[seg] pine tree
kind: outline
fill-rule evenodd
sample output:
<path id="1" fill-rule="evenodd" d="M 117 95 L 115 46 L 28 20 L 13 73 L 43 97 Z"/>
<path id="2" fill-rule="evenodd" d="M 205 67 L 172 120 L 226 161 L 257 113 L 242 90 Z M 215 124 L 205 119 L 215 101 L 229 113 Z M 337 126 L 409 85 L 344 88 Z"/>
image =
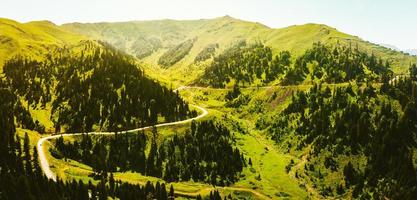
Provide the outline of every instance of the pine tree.
<path id="1" fill-rule="evenodd" d="M 35 176 L 39 176 L 38 177 L 42 175 L 42 170 L 39 164 L 38 152 L 36 146 L 34 146 L 33 149 L 33 160 L 32 160 L 34 171 Z"/>
<path id="2" fill-rule="evenodd" d="M 32 170 L 31 159 L 29 143 L 30 143 L 29 138 L 27 132 L 25 132 L 24 141 L 24 153 L 25 167 L 26 173 L 30 174 L 28 175 L 32 174 Z"/>
<path id="3" fill-rule="evenodd" d="M 413 81 L 417 81 L 417 66 L 414 62 L 414 64 L 410 65 L 409 72 L 410 72 L 410 76 Z"/>
<path id="4" fill-rule="evenodd" d="M 146 161 L 146 175 L 154 176 L 155 174 L 155 162 L 157 151 L 157 146 L 155 141 L 153 139 L 151 146 L 150 153 L 149 151 L 148 157 Z"/>
<path id="5" fill-rule="evenodd" d="M 172 199 L 171 200 L 175 199 L 174 189 L 172 184 L 171 183 L 169 195 L 168 199 Z"/>
<path id="6" fill-rule="evenodd" d="M 109 182 L 109 195 L 112 197 L 114 197 L 115 193 L 114 195 L 115 189 L 115 180 L 113 174 L 114 173 L 110 173 Z"/>
<path id="7" fill-rule="evenodd" d="M 107 193 L 106 180 L 103 174 L 101 177 L 101 181 L 99 182 L 99 186 L 98 190 L 99 194 L 99 200 L 107 200 Z"/>

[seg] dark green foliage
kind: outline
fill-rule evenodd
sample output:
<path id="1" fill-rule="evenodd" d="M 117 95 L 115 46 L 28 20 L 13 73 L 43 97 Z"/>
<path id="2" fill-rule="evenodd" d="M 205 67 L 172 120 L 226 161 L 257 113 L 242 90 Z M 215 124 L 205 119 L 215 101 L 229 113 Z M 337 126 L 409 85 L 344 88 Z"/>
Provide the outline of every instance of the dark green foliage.
<path id="1" fill-rule="evenodd" d="M 339 184 L 336 189 L 337 194 L 340 195 L 344 194 L 345 192 L 344 188 L 342 184 Z"/>
<path id="2" fill-rule="evenodd" d="M 198 194 L 196 198 L 196 200 L 202 200 L 202 198 L 200 194 Z"/>
<path id="3" fill-rule="evenodd" d="M 227 93 L 225 96 L 226 102 L 225 106 L 228 107 L 232 107 L 236 108 L 241 106 L 243 105 L 247 105 L 251 99 L 250 100 L 250 95 L 246 95 L 242 94 L 237 84 L 233 88 L 233 90 L 227 92 Z"/>
<path id="4" fill-rule="evenodd" d="M 71 65 L 62 72 L 62 77 L 57 86 L 57 97 L 53 104 L 53 112 L 58 113 L 59 119 L 55 126 L 68 125 L 70 131 L 88 131 L 92 130 L 92 125 L 96 125 L 111 130 L 117 130 L 121 128 L 130 128 L 147 125 L 156 124 L 158 115 L 163 116 L 168 121 L 174 121 L 183 119 L 196 114 L 190 112 L 187 104 L 174 92 L 160 85 L 156 82 L 147 78 L 140 69 L 123 55 L 118 52 L 96 49 L 94 55 L 78 58 L 77 61 L 83 66 L 90 66 L 90 68 L 76 68 Z M 89 71 L 92 76 L 85 76 Z M 82 74 L 81 77 L 76 74 Z M 101 59 L 95 60 L 100 57 Z"/>
<path id="5" fill-rule="evenodd" d="M 338 167 L 338 165 L 336 161 L 331 157 L 326 157 L 325 159 L 324 166 L 327 168 L 331 169 L 333 171 L 337 171 Z"/>
<path id="6" fill-rule="evenodd" d="M 417 81 L 417 66 L 416 64 L 412 64 L 411 66 L 410 64 L 410 70 L 409 68 L 410 74 L 410 76 L 413 81 Z"/>
<path id="7" fill-rule="evenodd" d="M 341 144 L 351 146 L 353 153 L 358 149 L 360 144 L 367 144 L 369 137 L 367 129 L 369 123 L 369 112 L 373 111 L 370 107 L 375 106 L 362 91 L 367 91 L 362 89 L 358 94 L 352 90 L 352 86 L 341 88 L 336 88 L 333 93 L 328 89 L 322 89 L 321 85 L 316 85 L 308 92 L 297 92 L 292 98 L 293 101 L 285 110 L 282 117 L 271 127 L 271 132 L 281 132 L 280 127 L 286 128 L 290 120 L 297 120 L 298 127 L 294 130 L 296 134 L 304 135 L 305 142 L 310 143 L 315 140 L 319 149 L 325 148 L 327 144 L 331 144 L 334 140 L 339 139 Z M 281 134 L 273 134 L 280 138 Z M 307 114 L 306 109 L 310 109 Z M 335 124 L 330 122 L 335 120 Z M 369 86 L 370 91 L 372 86 Z M 362 132 L 368 134 L 361 134 Z"/>
<path id="8" fill-rule="evenodd" d="M 55 64 L 53 60 L 46 62 L 42 62 L 31 60 L 27 58 L 18 57 L 7 61 L 4 65 L 3 70 L 9 83 L 19 96 L 23 96 L 27 100 L 29 105 L 34 106 L 40 103 L 44 107 L 46 103 L 51 101 L 53 81 L 52 75 L 56 72 L 57 68 L 52 68 L 51 65 Z"/>
<path id="9" fill-rule="evenodd" d="M 25 129 L 35 130 L 36 131 L 40 133 L 44 133 L 45 131 L 45 127 L 39 123 L 40 122 L 36 120 L 34 121 L 29 111 L 29 110 L 22 106 L 23 105 L 19 102 L 21 101 L 17 101 L 14 108 L 15 112 L 16 119 L 18 122 L 19 126 Z"/>
<path id="10" fill-rule="evenodd" d="M 290 163 L 285 167 L 286 171 L 286 173 L 289 173 L 291 169 L 294 165 L 295 164 L 293 159 L 291 159 Z"/>
<path id="11" fill-rule="evenodd" d="M 107 191 L 110 195 L 107 196 L 112 196 L 112 195 L 122 200 L 128 200 L 145 199 L 168 200 L 167 192 L 166 187 L 164 183 L 160 184 L 158 181 L 156 184 L 152 184 L 152 183 L 148 181 L 144 186 L 136 185 L 128 183 L 117 181 L 114 183 L 115 185 L 113 190 L 111 186 L 105 185 L 106 192 Z M 172 192 L 175 192 L 174 191 L 171 185 Z M 104 183 L 106 183 L 106 180 L 104 180 Z M 99 185 L 101 184 L 100 182 Z"/>
<path id="12" fill-rule="evenodd" d="M 220 124 L 209 121 L 204 121 L 195 125 L 195 129 L 187 133 L 182 137 L 174 135 L 173 139 L 164 143 L 160 149 L 164 149 L 167 158 L 167 162 L 165 166 L 165 172 L 164 179 L 170 181 L 187 181 L 191 179 L 195 181 L 209 182 L 214 185 L 223 185 L 235 182 L 238 178 L 238 173 L 241 172 L 246 165 L 246 162 L 243 156 L 237 148 L 233 148 L 231 144 L 232 137 L 228 129 Z"/>
<path id="13" fill-rule="evenodd" d="M 228 107 L 238 108 L 239 107 L 243 105 L 247 105 L 250 102 L 251 98 L 250 100 L 250 95 L 246 95 L 242 94 L 243 95 L 240 95 L 236 98 L 230 101 L 226 102 L 225 106 Z"/>
<path id="14" fill-rule="evenodd" d="M 308 73 L 308 70 L 307 65 L 301 58 L 297 58 L 295 63 L 294 64 L 294 65 L 289 67 L 286 72 L 283 81 L 282 79 L 282 84 L 285 85 L 293 85 L 301 83 L 306 77 Z"/>
<path id="15" fill-rule="evenodd" d="M 354 48 L 350 46 L 343 46 L 337 45 L 334 47 L 324 45 L 320 43 L 315 43 L 312 48 L 306 51 L 304 55 L 300 56 L 296 61 L 293 67 L 288 70 L 283 81 L 283 84 L 294 84 L 301 83 L 309 73 L 314 81 L 316 79 L 322 80 L 328 83 L 339 83 L 354 80 L 361 82 L 374 80 L 377 81 L 382 81 L 384 76 L 392 76 L 389 63 L 377 58 L 376 56 L 368 54 L 359 50 L 358 47 Z M 312 71 L 309 71 L 307 65 L 313 64 Z M 366 72 L 368 69 L 371 73 L 370 74 Z"/>
<path id="16" fill-rule="evenodd" d="M 286 68 L 287 69 L 291 64 L 291 56 L 290 52 L 286 51 L 282 51 L 273 59 L 272 59 L 270 64 L 269 62 L 269 68 L 265 69 L 265 77 L 264 82 L 268 83 L 276 79 L 278 75 L 283 74 Z"/>
<path id="17" fill-rule="evenodd" d="M 117 134 L 113 137 L 104 137 L 94 141 L 89 135 L 83 135 L 80 142 L 76 141 L 73 143 L 64 143 L 63 137 L 57 138 L 53 152 L 57 152 L 63 156 L 69 158 L 82 162 L 93 167 L 94 172 L 98 174 L 107 173 L 105 172 L 124 171 L 131 170 L 145 174 L 145 170 L 154 169 L 153 166 L 149 169 L 147 164 L 148 162 L 145 155 L 145 150 L 147 142 L 146 136 L 142 133 L 138 133 L 138 134 L 131 136 Z M 151 151 L 152 157 L 154 153 Z M 148 155 L 148 159 L 152 159 Z"/>
<path id="18" fill-rule="evenodd" d="M 213 191 L 215 192 L 210 192 L 209 199 L 212 200 L 222 200 L 222 198 L 218 190 Z"/>
<path id="19" fill-rule="evenodd" d="M 148 142 L 146 137 L 142 132 L 132 136 L 120 135 L 93 140 L 90 136 L 86 135 L 82 136 L 82 140 L 71 143 L 64 143 L 63 138 L 57 139 L 54 150 L 65 157 L 77 160 L 92 166 L 97 176 L 109 172 L 132 170 L 149 176 L 160 177 L 169 182 L 194 180 L 196 181 L 212 183 L 214 185 L 227 185 L 234 182 L 238 179 L 238 175 L 246 165 L 245 159 L 238 149 L 232 147 L 232 137 L 228 129 L 223 126 L 212 121 L 197 123 L 192 122 L 191 130 L 182 136 L 174 135 L 172 139 L 168 139 L 158 146 L 153 139 L 150 143 L 150 148 L 149 152 L 145 157 L 145 149 Z"/>
<path id="20" fill-rule="evenodd" d="M 351 185 L 355 185 L 356 183 L 357 173 L 354 168 L 351 162 L 347 162 L 349 163 L 344 167 L 343 172 L 343 173 L 345 177 L 345 181 L 347 186 Z"/>
<path id="21" fill-rule="evenodd" d="M 173 65 L 185 57 L 189 52 L 193 46 L 194 43 L 196 39 L 189 39 L 178 45 L 170 49 L 161 56 L 158 61 L 158 64 L 164 67 L 169 67 Z"/>
<path id="22" fill-rule="evenodd" d="M 367 158 L 365 169 L 358 169 L 350 162 L 342 168 L 347 187 L 355 186 L 354 194 L 360 195 L 365 188 L 386 197 L 396 199 L 409 199 L 417 194 L 417 179 L 416 170 L 413 165 L 412 152 L 416 147 L 417 129 L 417 108 L 415 103 L 417 99 L 417 84 L 410 79 L 401 78 L 390 84 L 384 83 L 379 90 L 375 88 L 369 83 L 358 88 L 350 85 L 346 87 L 338 87 L 331 90 L 320 85 L 315 85 L 307 92 L 298 91 L 292 96 L 292 102 L 270 127 L 269 131 L 278 143 L 287 133 L 293 133 L 301 139 L 297 148 L 303 148 L 308 144 L 312 144 L 316 156 L 325 151 L 330 151 L 333 156 L 325 158 L 324 165 L 333 171 L 342 170 L 333 158 L 339 155 L 361 155 Z M 323 192 L 327 194 L 330 190 L 324 188 Z M 382 190 L 377 191 L 381 186 Z"/>
<path id="23" fill-rule="evenodd" d="M 207 46 L 195 57 L 194 62 L 201 62 L 206 61 L 206 60 L 211 58 L 214 57 L 216 49 L 220 47 L 219 46 L 216 42 L 216 44 L 211 44 Z"/>
<path id="24" fill-rule="evenodd" d="M 175 198 L 173 185 L 171 185 L 169 195 L 169 199 L 174 199 Z"/>
<path id="25" fill-rule="evenodd" d="M 238 97 L 241 93 L 241 92 L 238 85 L 234 85 L 233 90 L 227 92 L 227 93 L 225 97 L 226 100 L 229 101 L 230 101 Z"/>
<path id="26" fill-rule="evenodd" d="M 338 45 L 334 46 L 327 46 L 320 43 L 316 43 L 301 56 L 296 59 L 292 66 L 290 53 L 286 51 L 281 52 L 273 58 L 271 49 L 259 43 L 248 45 L 243 41 L 227 50 L 215 58 L 212 63 L 205 71 L 200 82 L 215 87 L 223 87 L 234 79 L 239 84 L 252 84 L 254 80 L 259 79 L 266 83 L 272 82 L 278 78 L 282 77 L 281 84 L 286 85 L 301 84 L 309 75 L 312 80 L 321 80 L 328 83 L 340 83 L 355 80 L 359 82 L 374 81 L 388 81 L 392 75 L 389 63 L 380 59 L 373 55 L 369 55 L 365 52 L 360 51 L 358 47 L 354 48 L 347 46 Z"/>
<path id="27" fill-rule="evenodd" d="M 138 37 L 133 43 L 131 47 L 131 50 L 132 48 L 134 52 L 133 53 L 136 57 L 140 59 L 149 56 L 156 51 L 162 47 L 161 41 L 159 39 L 155 38 Z"/>
<path id="28" fill-rule="evenodd" d="M 228 49 L 214 59 L 210 66 L 206 68 L 203 76 L 201 82 L 214 87 L 223 87 L 233 79 L 235 80 L 237 84 L 244 84 L 246 83 L 251 84 L 256 79 L 260 79 L 266 82 L 274 81 L 276 77 L 283 72 L 284 67 L 290 64 L 290 56 L 289 52 L 282 52 L 273 59 L 271 49 L 259 43 L 248 45 L 244 41 Z"/>
<path id="29" fill-rule="evenodd" d="M 90 184 L 87 186 L 80 181 L 64 182 L 61 179 L 56 182 L 47 179 L 43 174 L 39 165 L 36 148 L 34 146 L 33 154 L 30 153 L 30 142 L 27 133 L 23 139 L 23 151 L 21 145 L 20 138 L 15 135 L 15 104 L 18 103 L 16 95 L 0 80 L 0 159 L 0 199 L 39 200 L 51 199 L 56 200 L 79 199 L 77 200 L 98 199 L 106 199 L 110 195 L 118 197 L 120 199 L 145 199 L 145 197 L 152 197 L 152 199 L 159 199 L 163 200 L 168 199 L 166 195 L 166 189 L 164 184 L 160 185 L 157 183 L 155 186 L 147 182 L 147 187 L 118 182 L 109 185 L 104 184 L 107 180 L 103 177 L 103 182 L 96 186 Z"/>
<path id="30" fill-rule="evenodd" d="M 44 62 L 30 61 L 20 58 L 13 59 L 7 62 L 4 69 L 7 79 L 18 94 L 24 97 L 31 105 L 44 104 L 51 101 L 52 93 L 56 96 L 52 103 L 52 113 L 59 119 L 54 122 L 58 133 L 63 125 L 71 132 L 80 132 L 91 131 L 94 125 L 100 128 L 115 131 L 122 128 L 127 129 L 142 126 L 156 124 L 159 115 L 167 121 L 175 121 L 184 119 L 191 116 L 195 116 L 196 112 L 191 112 L 187 104 L 180 98 L 178 94 L 145 76 L 143 72 L 130 57 L 104 44 L 102 46 L 92 43 L 81 44 L 82 49 L 80 54 L 72 54 L 64 49 L 54 57 L 48 57 Z M 43 132 L 43 127 L 37 122 L 31 122 L 27 119 L 24 108 L 20 108 L 22 115 L 18 120 L 27 121 L 26 128 L 39 130 Z M 56 87 L 51 87 L 54 80 L 56 81 Z"/>
<path id="31" fill-rule="evenodd" d="M 44 90 L 51 87 L 51 79 L 48 78 L 49 73 L 45 66 L 38 62 L 34 61 L 30 61 L 26 59 L 20 58 L 16 58 L 18 59 L 7 61 L 4 66 L 3 70 L 7 78 L 7 85 L 12 87 L 6 87 L 12 89 L 15 94 L 25 97 L 27 99 L 29 106 L 35 106 L 39 103 L 44 106 L 51 99 L 51 95 L 49 90 Z M 21 127 L 24 128 L 38 131 L 39 132 L 45 132 L 45 128 L 37 121 L 33 121 L 33 120 L 29 112 L 29 108 L 25 108 L 17 99 L 14 101 L 18 101 L 14 105 L 14 114 Z"/>
<path id="32" fill-rule="evenodd" d="M 15 158 L 14 159 L 15 153 L 10 154 L 10 150 L 14 151 L 16 143 L 14 134 L 16 130 L 14 119 L 14 109 L 15 103 L 17 98 L 5 84 L 1 80 L 0 83 L 0 129 L 0 146 L 1 164 L 11 164 Z"/>

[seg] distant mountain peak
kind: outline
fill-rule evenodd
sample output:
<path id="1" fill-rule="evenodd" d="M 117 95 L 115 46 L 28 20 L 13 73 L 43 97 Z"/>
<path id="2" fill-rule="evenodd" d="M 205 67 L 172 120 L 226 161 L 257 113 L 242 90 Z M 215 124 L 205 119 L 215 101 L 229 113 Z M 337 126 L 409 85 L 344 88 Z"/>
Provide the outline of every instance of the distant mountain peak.
<path id="1" fill-rule="evenodd" d="M 229 15 L 225 15 L 219 18 L 232 19 L 236 19 L 234 18 Z"/>
<path id="2" fill-rule="evenodd" d="M 227 21 L 242 21 L 236 18 L 234 18 L 229 15 L 226 15 L 221 17 L 215 18 L 214 19 L 214 20 Z"/>
<path id="3" fill-rule="evenodd" d="M 32 21 L 25 24 L 29 24 L 40 25 L 49 26 L 57 26 L 56 24 L 51 21 L 47 20 L 41 20 L 37 21 Z"/>
<path id="4" fill-rule="evenodd" d="M 414 56 L 417 56 L 417 49 L 401 49 L 397 47 L 394 45 L 381 43 L 380 45 L 379 43 L 379 45 L 384 47 L 395 51 L 407 53 Z"/>
<path id="5" fill-rule="evenodd" d="M 380 45 L 387 48 L 398 51 L 400 51 L 400 49 L 398 47 L 394 46 L 395 45 L 381 43 Z"/>
<path id="6" fill-rule="evenodd" d="M 417 49 L 406 49 L 408 50 L 404 50 L 404 52 L 409 53 L 411 55 L 417 56 Z"/>

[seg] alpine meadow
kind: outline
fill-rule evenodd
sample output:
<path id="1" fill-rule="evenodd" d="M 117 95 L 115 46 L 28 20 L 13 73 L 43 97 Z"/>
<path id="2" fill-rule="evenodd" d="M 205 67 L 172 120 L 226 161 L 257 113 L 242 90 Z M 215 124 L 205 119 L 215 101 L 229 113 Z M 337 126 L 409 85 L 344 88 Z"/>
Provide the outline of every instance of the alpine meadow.
<path id="1" fill-rule="evenodd" d="M 337 29 L 314 18 L 304 23 L 277 28 L 227 15 L 213 18 L 208 9 L 199 13 L 203 19 L 196 19 L 178 11 L 178 19 L 166 19 L 161 10 L 160 17 L 131 21 L 131 17 L 105 21 L 95 19 L 54 21 L 55 17 L 42 21 L 34 21 L 45 15 L 15 11 L 21 15 L 35 15 L 32 21 L 0 17 L 0 200 L 108 200 L 154 199 L 161 200 L 184 199 L 230 200 L 235 199 L 349 199 L 413 200 L 417 198 L 417 56 L 398 49 L 384 44 L 392 41 L 370 42 L 359 36 L 339 31 L 340 27 L 363 24 L 353 18 L 347 26 L 344 20 Z M 278 12 L 270 12 L 265 22 L 285 20 Z M 251 20 L 263 12 L 254 8 L 247 15 Z M 217 2 L 220 12 L 230 4 Z M 361 27 L 356 34 L 366 34 L 368 29 Z M 246 16 L 243 6 L 237 16 Z M 131 9 L 121 6 L 120 10 L 126 9 L 126 17 Z M 79 16 L 87 17 L 84 12 L 81 8 Z M 333 3 L 342 12 L 343 6 Z M 334 23 L 340 19 L 335 13 Z M 324 0 L 309 4 L 322 4 Z M 396 35 L 402 40 L 407 36 Z M 99 11 L 94 17 L 102 17 Z M 121 11 L 113 11 L 115 17 Z"/>

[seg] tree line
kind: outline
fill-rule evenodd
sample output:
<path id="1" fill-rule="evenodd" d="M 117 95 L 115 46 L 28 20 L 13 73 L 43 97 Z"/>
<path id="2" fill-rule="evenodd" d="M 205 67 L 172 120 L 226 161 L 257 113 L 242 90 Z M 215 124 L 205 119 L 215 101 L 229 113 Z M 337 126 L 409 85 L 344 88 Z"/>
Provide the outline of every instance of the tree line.
<path id="1" fill-rule="evenodd" d="M 307 50 L 305 53 L 296 59 L 293 66 L 287 69 L 282 84 L 298 84 L 302 82 L 309 76 L 311 80 L 320 80 L 327 83 L 340 83 L 354 80 L 358 82 L 375 81 L 382 82 L 389 79 L 393 74 L 390 68 L 390 63 L 381 59 L 372 54 L 370 55 L 366 52 L 360 50 L 358 46 L 352 47 L 352 45 L 340 45 L 338 44 L 333 46 L 320 43 L 314 43 L 312 48 Z"/>
<path id="2" fill-rule="evenodd" d="M 288 85 L 299 84 L 307 80 L 316 81 L 316 80 L 328 83 L 341 83 L 355 80 L 359 82 L 374 81 L 382 82 L 392 77 L 392 73 L 390 63 L 379 58 L 372 54 L 360 50 L 358 46 L 354 47 L 351 45 L 327 45 L 320 43 L 316 43 L 302 55 L 293 59 L 291 55 L 288 51 L 283 51 L 274 56 L 271 49 L 261 43 L 248 44 L 244 41 L 233 46 L 214 58 L 210 65 L 206 68 L 201 78 L 200 83 L 220 88 L 224 87 L 232 81 L 239 85 L 250 85 L 254 83 L 258 80 L 262 83 L 268 83 L 277 80 L 283 85 Z"/>
<path id="3" fill-rule="evenodd" d="M 87 42 L 76 49 L 60 49 L 53 53 L 42 61 L 38 61 L 27 58 L 17 57 L 6 62 L 4 69 L 6 79 L 14 90 L 34 107 L 39 104 L 43 106 L 48 102 L 52 102 L 52 117 L 57 133 L 64 127 L 67 131 L 76 132 L 83 132 L 90 131 L 94 128 L 116 131 L 122 128 L 130 128 L 151 125 L 158 123 L 158 117 L 168 121 L 176 121 L 196 116 L 196 112 L 191 110 L 186 102 L 175 92 L 147 77 L 137 64 L 127 55 L 103 43 L 96 44 L 91 42 Z"/>
<path id="4" fill-rule="evenodd" d="M 287 51 L 280 52 L 277 56 L 273 57 L 271 49 L 261 43 L 247 44 L 244 40 L 226 50 L 221 54 L 215 57 L 209 67 L 206 68 L 202 77 L 201 83 L 216 87 L 226 87 L 224 86 L 233 80 L 237 83 L 235 84 L 249 85 L 258 79 L 265 83 L 270 82 L 276 79 L 278 75 L 282 73 L 285 68 L 290 65 L 291 61 L 290 62 L 291 54 Z"/>
<path id="5" fill-rule="evenodd" d="M 167 51 L 159 58 L 158 63 L 160 65 L 163 67 L 167 68 L 173 65 L 183 59 L 189 53 L 193 46 L 195 41 L 198 39 L 196 38 L 192 39 L 189 39 L 183 42 L 178 45 L 171 48 Z"/>
<path id="6" fill-rule="evenodd" d="M 154 137 L 150 139 L 142 132 L 131 135 L 121 135 L 117 134 L 113 137 L 102 137 L 94 138 L 88 135 L 83 135 L 80 141 L 69 142 L 65 142 L 62 137 L 56 140 L 55 149 L 52 150 L 52 155 L 59 158 L 70 158 L 87 164 L 93 167 L 95 177 L 100 177 L 102 173 L 105 175 L 109 172 L 127 171 L 130 170 L 149 176 L 159 177 L 169 182 L 187 181 L 191 180 L 224 186 L 233 183 L 238 180 L 239 174 L 246 165 L 246 159 L 240 151 L 232 146 L 233 138 L 228 129 L 221 124 L 210 121 L 205 121 L 201 122 L 192 122 L 190 129 L 183 135 L 176 134 L 170 139 L 165 139 L 161 144 L 157 144 Z M 153 135 L 157 135 L 156 129 L 154 129 Z"/>
<path id="7" fill-rule="evenodd" d="M 417 108 L 416 104 L 417 96 L 417 84 L 413 78 L 400 78 L 393 82 L 385 81 L 378 89 L 371 83 L 355 86 L 350 84 L 345 87 L 337 87 L 333 89 L 316 84 L 308 91 L 297 91 L 292 97 L 292 101 L 284 111 L 275 120 L 269 128 L 269 132 L 274 140 L 280 143 L 289 134 L 293 134 L 301 140 L 295 148 L 300 149 L 312 143 L 313 148 L 312 155 L 317 156 L 322 152 L 331 152 L 334 157 L 341 155 L 360 155 L 366 158 L 365 169 L 354 168 L 352 163 L 342 166 L 333 158 L 329 157 L 325 159 L 324 165 L 334 171 L 342 170 L 338 167 L 342 167 L 346 188 L 353 188 L 353 197 L 368 197 L 372 194 L 377 199 L 384 197 L 396 199 L 411 199 L 417 195 L 417 179 L 416 170 L 413 164 L 413 150 L 417 145 Z M 343 185 L 339 185 L 337 189 L 341 194 L 344 190 Z"/>
<path id="8" fill-rule="evenodd" d="M 214 57 L 216 50 L 217 49 L 219 48 L 219 44 L 217 43 L 213 43 L 215 44 L 210 44 L 208 45 L 202 50 L 198 53 L 194 60 L 195 63 L 203 62 L 213 57 Z"/>
<path id="9" fill-rule="evenodd" d="M 116 197 L 120 199 L 160 199 L 162 200 L 175 198 L 172 185 L 168 193 L 164 184 L 158 183 L 152 185 L 149 181 L 145 186 L 141 186 L 128 183 L 123 183 L 114 179 L 112 173 L 109 178 L 102 176 L 100 183 L 94 186 L 90 181 L 87 185 L 81 181 L 63 181 L 59 179 L 55 182 L 45 177 L 39 164 L 37 150 L 35 146 L 31 149 L 29 138 L 27 132 L 23 138 L 16 135 L 16 126 L 15 122 L 20 123 L 16 119 L 16 107 L 18 96 L 2 81 L 0 81 L 0 174 L 0 199 L 10 200 L 15 199 L 28 200 L 43 199 L 41 200 L 74 199 L 84 200 L 91 199 L 96 199 L 105 200 L 109 197 Z"/>

